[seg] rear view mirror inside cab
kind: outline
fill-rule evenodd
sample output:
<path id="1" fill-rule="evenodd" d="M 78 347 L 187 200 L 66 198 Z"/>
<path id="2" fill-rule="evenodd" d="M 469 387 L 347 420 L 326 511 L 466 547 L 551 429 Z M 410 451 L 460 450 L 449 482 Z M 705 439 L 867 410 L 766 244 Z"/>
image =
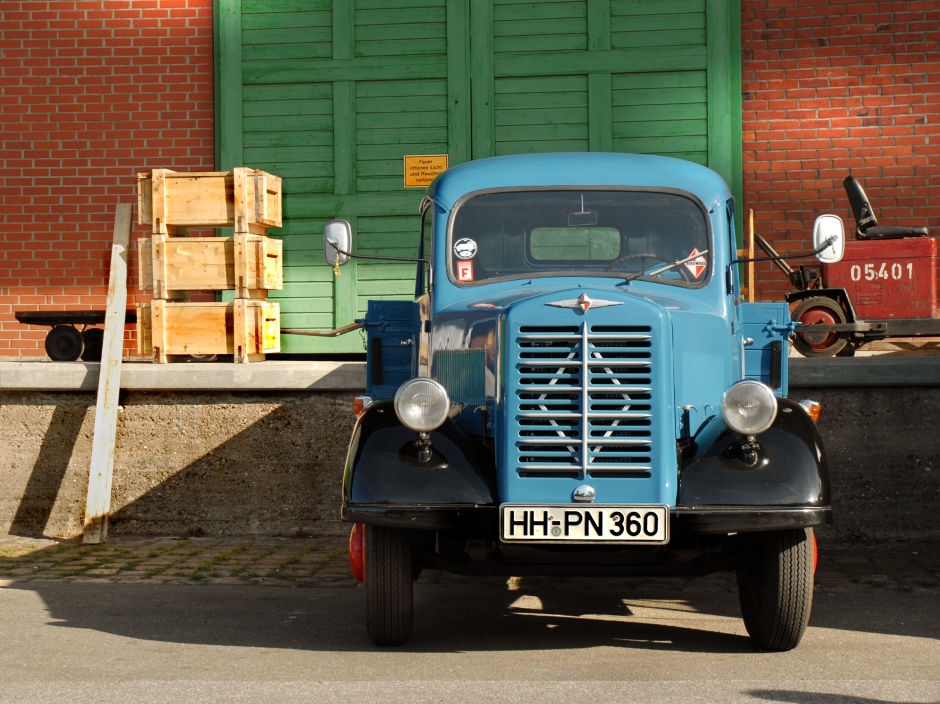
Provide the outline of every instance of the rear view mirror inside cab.
<path id="1" fill-rule="evenodd" d="M 841 261 L 844 255 L 845 234 L 842 220 L 838 215 L 826 214 L 818 217 L 814 223 L 813 236 L 813 249 L 817 250 L 816 257 L 822 264 L 833 264 Z"/>

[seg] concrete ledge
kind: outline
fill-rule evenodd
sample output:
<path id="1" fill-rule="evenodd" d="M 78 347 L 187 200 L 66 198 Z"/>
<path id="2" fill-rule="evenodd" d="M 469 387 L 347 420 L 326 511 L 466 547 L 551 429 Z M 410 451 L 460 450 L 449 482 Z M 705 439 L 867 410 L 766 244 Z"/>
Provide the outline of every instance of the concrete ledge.
<path id="1" fill-rule="evenodd" d="M 186 363 L 162 365 L 140 362 L 126 362 L 122 364 L 121 389 L 144 391 L 357 391 L 365 389 L 365 362 L 267 361 L 251 364 L 215 363 Z M 100 364 L 80 362 L 0 362 L 0 391 L 93 391 L 97 389 Z"/>
<path id="2" fill-rule="evenodd" d="M 253 364 L 239 365 L 228 363 L 189 363 L 157 365 L 146 362 L 123 362 L 120 388 L 141 391 L 302 391 L 357 391 L 365 389 L 365 362 L 287 361 L 267 361 Z M 812 358 L 790 357 L 789 362 L 789 385 L 795 387 L 940 386 L 940 356 L 907 356 L 880 355 L 860 358 Z M 0 390 L 17 391 L 93 391 L 97 389 L 99 363 L 31 361 L 0 361 Z"/>
<path id="3" fill-rule="evenodd" d="M 789 358 L 789 387 L 879 387 L 902 386 L 940 386 L 940 356 L 926 356 L 920 357 L 882 355 L 858 358 Z"/>

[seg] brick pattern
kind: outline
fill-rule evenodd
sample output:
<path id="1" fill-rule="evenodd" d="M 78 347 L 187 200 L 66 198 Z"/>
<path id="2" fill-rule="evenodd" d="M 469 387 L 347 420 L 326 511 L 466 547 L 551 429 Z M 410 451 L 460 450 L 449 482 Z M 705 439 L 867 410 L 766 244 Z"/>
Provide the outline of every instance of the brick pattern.
<path id="1" fill-rule="evenodd" d="M 28 329 L 13 320 L 14 309 L 103 306 L 105 298 L 114 203 L 133 198 L 137 171 L 157 167 L 208 171 L 213 167 L 212 0 L 104 0 L 68 2 L 53 0 L 0 0 L 0 135 L 4 178 L 0 183 L 0 355 L 41 355 L 45 329 Z M 821 212 L 839 213 L 851 228 L 853 221 L 840 181 L 850 171 L 862 181 L 883 224 L 940 225 L 940 7 L 936 2 L 856 2 L 848 0 L 742 0 L 744 163 L 744 209 L 755 209 L 758 231 L 785 253 L 805 249 L 814 217 Z M 758 297 L 778 300 L 789 285 L 769 264 L 758 265 Z M 129 301 L 139 300 L 133 260 Z"/>
<path id="2" fill-rule="evenodd" d="M 104 307 L 106 296 L 115 203 L 136 201 L 136 173 L 158 167 L 186 170 L 213 170 L 214 161 L 212 0 L 103 0 L 68 2 L 57 0 L 0 0 L 0 135 L 3 173 L 0 185 L 0 355 L 42 356 L 46 329 L 19 325 L 12 316 L 15 310 Z M 129 304 L 149 298 L 136 290 L 136 246 L 132 246 Z M 147 233 L 135 223 L 132 240 Z M 129 328 L 125 350 L 132 350 Z"/>
<path id="3" fill-rule="evenodd" d="M 825 211 L 841 215 L 852 237 L 854 220 L 841 182 L 850 172 L 862 183 L 881 224 L 927 225 L 940 234 L 940 5 L 936 2 L 856 2 L 852 0 L 742 0 L 744 208 L 755 210 L 756 229 L 784 253 L 807 249 L 814 218 Z M 779 300 L 790 285 L 769 263 L 757 265 L 758 298 Z"/>

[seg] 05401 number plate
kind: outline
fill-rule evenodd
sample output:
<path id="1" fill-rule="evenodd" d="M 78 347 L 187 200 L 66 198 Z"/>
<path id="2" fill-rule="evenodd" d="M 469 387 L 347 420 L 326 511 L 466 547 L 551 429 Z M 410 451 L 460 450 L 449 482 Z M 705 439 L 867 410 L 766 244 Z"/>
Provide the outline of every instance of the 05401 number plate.
<path id="1" fill-rule="evenodd" d="M 664 544 L 668 542 L 669 514 L 668 507 L 655 505 L 631 506 L 592 506 L 503 504 L 500 513 L 500 535 L 503 542 L 534 542 L 553 543 L 602 542 Z"/>

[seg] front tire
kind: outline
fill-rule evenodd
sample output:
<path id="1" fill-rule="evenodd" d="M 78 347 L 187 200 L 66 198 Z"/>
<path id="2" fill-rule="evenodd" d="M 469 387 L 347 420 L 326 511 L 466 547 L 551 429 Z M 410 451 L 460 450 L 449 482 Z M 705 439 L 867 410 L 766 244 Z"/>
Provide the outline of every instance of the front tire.
<path id="1" fill-rule="evenodd" d="M 813 529 L 794 529 L 769 532 L 755 536 L 754 559 L 737 570 L 740 604 L 745 627 L 752 640 L 762 648 L 774 651 L 787 651 L 796 647 L 805 633 L 811 612 L 814 577 Z"/>
<path id="2" fill-rule="evenodd" d="M 402 646 L 411 636 L 413 622 L 413 591 L 411 545 L 411 533 L 407 530 L 377 526 L 366 525 L 365 547 L 366 624 L 368 636 L 376 646 Z"/>

